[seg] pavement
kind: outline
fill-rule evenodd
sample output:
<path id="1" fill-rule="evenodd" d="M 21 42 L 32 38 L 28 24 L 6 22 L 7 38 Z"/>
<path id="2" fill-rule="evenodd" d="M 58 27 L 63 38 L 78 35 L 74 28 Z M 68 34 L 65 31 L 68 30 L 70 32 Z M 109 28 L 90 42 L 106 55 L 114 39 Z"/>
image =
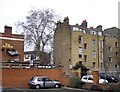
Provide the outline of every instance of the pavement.
<path id="1" fill-rule="evenodd" d="M 3 92 L 100 92 L 98 91 L 94 91 L 82 89 L 74 88 L 66 87 L 62 87 L 64 88 L 56 88 L 42 89 L 34 89 L 20 88 L 5 88 Z"/>

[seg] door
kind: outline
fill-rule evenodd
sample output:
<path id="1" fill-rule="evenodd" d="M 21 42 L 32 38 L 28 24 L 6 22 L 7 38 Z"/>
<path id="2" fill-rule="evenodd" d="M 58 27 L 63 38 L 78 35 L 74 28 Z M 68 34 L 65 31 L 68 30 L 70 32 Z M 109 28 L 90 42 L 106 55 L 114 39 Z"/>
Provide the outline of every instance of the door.
<path id="1" fill-rule="evenodd" d="M 54 87 L 54 83 L 51 79 L 47 78 L 45 78 L 45 87 Z"/>

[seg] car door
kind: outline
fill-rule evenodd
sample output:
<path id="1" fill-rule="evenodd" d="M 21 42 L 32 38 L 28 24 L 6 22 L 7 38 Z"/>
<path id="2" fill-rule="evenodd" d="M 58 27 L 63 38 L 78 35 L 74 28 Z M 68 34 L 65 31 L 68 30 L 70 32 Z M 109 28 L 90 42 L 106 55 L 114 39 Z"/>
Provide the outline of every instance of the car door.
<path id="1" fill-rule="evenodd" d="M 51 79 L 47 78 L 45 78 L 45 87 L 54 87 L 54 83 Z"/>

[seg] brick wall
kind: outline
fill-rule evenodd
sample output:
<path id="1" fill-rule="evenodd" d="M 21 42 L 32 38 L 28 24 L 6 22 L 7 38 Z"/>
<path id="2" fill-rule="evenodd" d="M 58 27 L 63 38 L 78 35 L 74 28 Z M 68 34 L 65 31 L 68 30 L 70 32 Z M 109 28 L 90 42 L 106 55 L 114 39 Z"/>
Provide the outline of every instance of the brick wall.
<path id="1" fill-rule="evenodd" d="M 2 42 L 2 46 L 1 47 L 3 48 L 0 48 L 5 50 L 1 51 L 3 50 L 0 50 L 2 54 L 2 61 L 10 61 L 8 60 L 13 61 L 16 59 L 19 59 L 19 61 L 23 61 L 24 59 L 24 35 L 18 34 L 12 34 L 12 27 L 6 26 L 4 28 L 4 33 L 0 33 L 1 35 L 0 36 L 2 41 L 0 42 Z M 15 56 L 12 56 L 7 53 L 7 49 L 11 50 L 15 49 L 14 50 L 19 52 L 19 55 Z M 13 48 L 9 47 L 10 46 L 13 46 L 11 47 Z M 9 44 L 9 45 L 8 47 L 7 45 Z"/>
<path id="2" fill-rule="evenodd" d="M 48 76 L 49 78 L 58 80 L 64 85 L 69 85 L 69 78 L 65 75 L 63 70 L 61 69 L 39 69 L 36 68 L 32 69 L 2 69 L 2 84 L 4 88 L 9 88 L 7 87 L 13 88 L 17 88 L 15 87 L 21 88 L 19 87 L 28 88 L 28 85 L 27 84 L 29 80 L 30 80 L 32 76 Z"/>

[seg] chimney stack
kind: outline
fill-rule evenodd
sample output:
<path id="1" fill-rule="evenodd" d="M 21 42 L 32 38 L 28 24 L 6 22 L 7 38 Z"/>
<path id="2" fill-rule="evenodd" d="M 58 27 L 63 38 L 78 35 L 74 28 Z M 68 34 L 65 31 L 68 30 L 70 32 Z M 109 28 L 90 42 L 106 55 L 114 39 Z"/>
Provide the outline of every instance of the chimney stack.
<path id="1" fill-rule="evenodd" d="M 11 35 L 12 33 L 12 27 L 4 25 L 6 26 L 4 28 L 5 34 Z"/>
<path id="2" fill-rule="evenodd" d="M 82 27 L 87 28 L 87 22 L 88 21 L 84 20 L 81 25 Z"/>

